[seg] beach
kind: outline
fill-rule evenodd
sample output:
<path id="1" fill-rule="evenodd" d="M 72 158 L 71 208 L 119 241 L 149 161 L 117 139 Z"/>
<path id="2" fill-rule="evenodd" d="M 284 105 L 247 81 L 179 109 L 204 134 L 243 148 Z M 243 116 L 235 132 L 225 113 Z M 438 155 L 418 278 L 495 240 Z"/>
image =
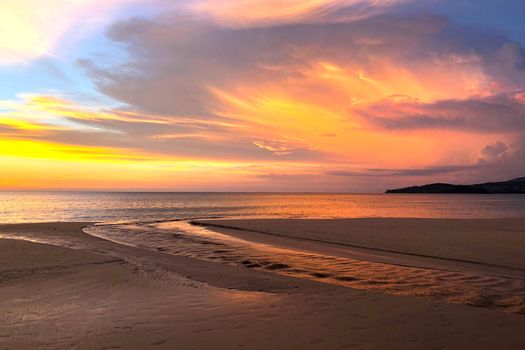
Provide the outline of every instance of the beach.
<path id="1" fill-rule="evenodd" d="M 423 297 L 381 292 L 379 287 L 369 290 L 277 273 L 269 269 L 248 268 L 242 264 L 227 264 L 121 244 L 83 233 L 82 229 L 92 223 L 5 224 L 0 226 L 0 312 L 0 348 L 5 349 L 117 349 L 172 348 L 193 349 L 410 349 L 520 348 L 525 346 L 525 317 L 516 310 L 495 309 L 488 305 L 471 306 Z M 269 245 L 325 254 L 350 255 L 396 266 L 401 251 L 404 263 L 411 261 L 412 265 L 439 263 L 417 260 L 435 256 L 449 269 L 472 274 L 477 266 L 477 274 L 509 272 L 514 280 L 521 278 L 522 257 L 515 248 L 523 238 L 521 221 L 471 220 L 438 223 L 423 219 L 413 220 L 368 219 L 335 221 L 281 220 L 206 221 L 200 223 L 219 225 L 215 230 Z M 447 225 L 457 227 L 455 249 L 449 249 L 441 232 L 449 230 Z M 473 255 L 472 244 L 484 245 L 496 235 L 490 253 Z M 416 240 L 416 231 L 425 232 L 424 239 Z M 375 253 L 359 251 L 365 245 Z"/>
<path id="2" fill-rule="evenodd" d="M 251 240 L 259 238 L 264 240 L 273 239 L 275 244 L 278 238 L 287 239 L 285 245 L 309 242 L 335 246 L 345 246 L 353 248 L 367 248 L 384 253 L 398 253 L 421 257 L 438 258 L 460 262 L 470 262 L 488 266 L 499 266 L 518 269 L 525 269 L 525 255 L 521 253 L 525 244 L 525 219 L 452 219 L 378 218 L 353 218 L 351 219 L 300 219 L 296 220 L 282 219 L 220 220 L 198 220 L 194 222 L 215 229 L 226 231 L 231 235 L 240 235 Z"/>
<path id="3" fill-rule="evenodd" d="M 321 0 L 0 0 L 0 161 L 0 350 L 373 350 L 525 350 L 525 24 L 525 1 Z"/>

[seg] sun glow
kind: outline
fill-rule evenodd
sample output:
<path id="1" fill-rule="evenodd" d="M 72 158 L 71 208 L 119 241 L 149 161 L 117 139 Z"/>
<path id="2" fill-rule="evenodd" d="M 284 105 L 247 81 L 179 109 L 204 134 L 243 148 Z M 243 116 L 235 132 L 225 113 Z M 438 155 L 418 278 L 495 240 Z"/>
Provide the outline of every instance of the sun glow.
<path id="1" fill-rule="evenodd" d="M 22 1 L 10 0 L 0 1 L 0 64 L 14 64 L 27 63 L 31 60 L 54 54 L 58 46 L 66 41 L 71 41 L 75 37 L 82 37 L 109 20 L 117 7 L 139 1 L 138 0 L 53 0 L 51 5 L 49 1 L 37 0 L 26 0 Z M 73 27 L 74 31 L 68 33 Z M 64 38 L 67 33 L 68 37 Z"/>

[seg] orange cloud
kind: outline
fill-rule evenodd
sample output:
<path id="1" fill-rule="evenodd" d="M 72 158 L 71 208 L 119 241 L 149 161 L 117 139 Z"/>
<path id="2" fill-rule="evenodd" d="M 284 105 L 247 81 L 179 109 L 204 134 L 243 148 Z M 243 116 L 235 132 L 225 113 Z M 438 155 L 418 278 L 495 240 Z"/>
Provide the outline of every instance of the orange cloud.
<path id="1" fill-rule="evenodd" d="M 286 1 L 272 0 L 267 0 L 263 1 L 257 0 L 199 0 L 190 4 L 189 8 L 195 13 L 199 15 L 207 15 L 224 24 L 233 25 L 242 25 L 283 22 L 295 22 L 321 16 L 338 8 L 343 7 L 357 6 L 353 13 L 352 18 L 356 19 L 364 17 L 373 13 L 375 9 L 382 8 L 405 2 L 408 0 L 290 0 Z M 347 15 L 346 20 L 349 19 Z"/>
<path id="2" fill-rule="evenodd" d="M 201 190 L 221 188 L 234 190 L 254 188 L 254 186 L 264 187 L 266 182 L 262 175 L 276 172 L 296 174 L 315 174 L 317 165 L 312 163 L 296 163 L 289 166 L 276 162 L 223 161 L 215 159 L 185 159 L 114 148 L 78 146 L 32 140 L 2 139 L 0 143 L 0 161 L 2 165 L 0 176 L 0 189 L 165 189 L 181 190 L 196 189 Z"/>
<path id="3" fill-rule="evenodd" d="M 491 135 L 444 130 L 383 130 L 363 113 L 371 107 L 386 100 L 390 102 L 389 109 L 394 111 L 396 105 L 403 106 L 407 101 L 432 102 L 448 98 L 469 98 L 479 95 L 479 90 L 472 91 L 473 80 L 462 78 L 461 74 L 453 76 L 447 74 L 448 66 L 429 67 L 427 75 L 418 75 L 385 59 L 377 62 L 371 74 L 355 64 L 345 65 L 334 62 L 313 62 L 307 65 L 293 68 L 300 72 L 291 80 L 286 75 L 286 80 L 276 79 L 253 84 L 241 83 L 228 92 L 217 88 L 210 88 L 217 100 L 213 113 L 233 119 L 244 128 L 243 134 L 250 136 L 257 147 L 279 156 L 292 154 L 298 150 L 312 150 L 322 153 L 323 162 L 344 162 L 346 167 L 362 168 L 385 167 L 423 167 L 452 162 L 472 164 L 478 160 L 480 150 L 487 144 L 501 138 L 509 138 L 502 133 L 496 133 Z M 482 85 L 486 79 L 479 70 L 475 84 Z M 272 70 L 280 69 L 274 66 Z M 455 159 L 450 158 L 455 153 Z"/>
<path id="4" fill-rule="evenodd" d="M 96 112 L 96 110 L 81 106 L 57 96 L 47 95 L 24 95 L 24 101 L 3 101 L 1 109 L 11 108 L 6 117 L 0 117 L 0 124 L 19 131 L 7 132 L 0 131 L 0 161 L 2 165 L 2 172 L 0 176 L 0 188 L 21 189 L 98 189 L 135 188 L 152 189 L 169 188 L 178 189 L 197 188 L 202 189 L 235 184 L 244 184 L 248 187 L 263 182 L 259 175 L 275 171 L 283 166 L 291 170 L 302 172 L 313 167 L 311 163 L 299 163 L 288 166 L 280 162 L 242 160 L 234 161 L 202 156 L 198 157 L 162 153 L 144 149 L 144 145 L 149 141 L 154 145 L 159 142 L 180 139 L 197 139 L 200 143 L 229 142 L 225 135 L 201 131 L 203 126 L 187 118 L 154 117 L 127 111 Z M 71 133 L 76 130 L 81 130 L 88 136 L 95 138 L 103 129 L 85 129 L 76 125 L 67 125 L 66 121 L 71 119 L 78 121 L 149 123 L 157 128 L 148 138 L 146 133 L 142 139 L 131 140 L 133 148 L 123 148 L 116 146 L 97 146 L 77 144 L 74 137 L 67 143 L 53 140 L 61 136 L 57 132 Z M 179 123 L 189 124 L 197 128 L 191 133 L 163 134 L 154 132 Z M 216 124 L 229 127 L 234 124 L 217 122 Z M 54 125 L 64 123 L 64 127 Z M 24 121 L 24 117 L 32 122 Z"/>

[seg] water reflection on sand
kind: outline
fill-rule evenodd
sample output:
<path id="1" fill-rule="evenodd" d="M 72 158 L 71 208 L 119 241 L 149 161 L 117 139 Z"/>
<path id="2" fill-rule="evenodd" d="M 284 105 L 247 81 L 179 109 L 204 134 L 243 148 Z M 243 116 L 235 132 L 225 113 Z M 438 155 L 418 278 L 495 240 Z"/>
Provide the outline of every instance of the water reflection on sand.
<path id="1" fill-rule="evenodd" d="M 433 299 L 482 307 L 505 309 L 514 312 L 525 313 L 525 279 L 449 270 L 406 266 L 357 259 L 298 249 L 292 249 L 259 242 L 254 242 L 193 225 L 186 221 L 169 221 L 164 222 L 90 226 L 86 229 L 87 233 L 120 243 L 176 255 L 180 255 L 198 259 L 245 267 L 293 277 L 302 278 L 359 289 L 378 291 L 391 294 L 421 296 Z"/>

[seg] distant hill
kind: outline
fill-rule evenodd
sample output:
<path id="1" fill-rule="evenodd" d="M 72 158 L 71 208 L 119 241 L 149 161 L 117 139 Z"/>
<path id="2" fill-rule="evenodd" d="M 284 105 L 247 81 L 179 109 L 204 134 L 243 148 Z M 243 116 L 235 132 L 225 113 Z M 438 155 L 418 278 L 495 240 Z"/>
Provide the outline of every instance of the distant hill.
<path id="1" fill-rule="evenodd" d="M 458 185 L 443 183 L 437 183 L 420 186 L 415 186 L 397 189 L 390 189 L 385 192 L 388 193 L 424 193 L 447 194 L 525 194 L 525 177 L 524 177 L 502 182 L 492 182 L 479 184 L 465 185 Z"/>

